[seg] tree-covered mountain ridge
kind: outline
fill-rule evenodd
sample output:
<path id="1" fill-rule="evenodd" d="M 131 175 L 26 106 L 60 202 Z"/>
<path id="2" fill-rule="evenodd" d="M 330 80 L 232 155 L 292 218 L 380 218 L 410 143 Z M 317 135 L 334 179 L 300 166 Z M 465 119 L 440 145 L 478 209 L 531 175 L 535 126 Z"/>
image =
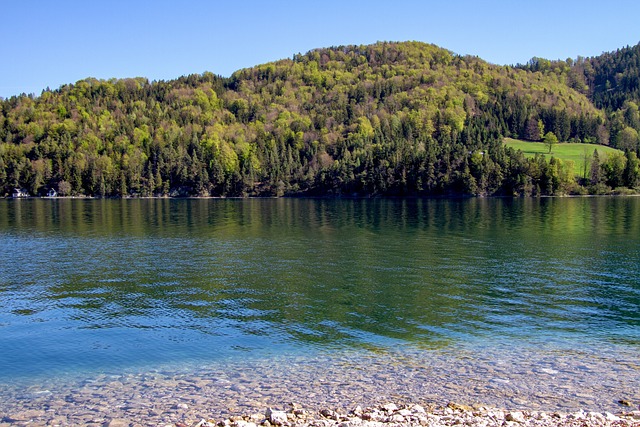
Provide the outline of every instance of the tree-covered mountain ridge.
<path id="1" fill-rule="evenodd" d="M 87 79 L 33 96 L 22 95 L 0 101 L 0 194 L 9 195 L 16 188 L 25 188 L 31 195 L 41 195 L 53 188 L 63 195 L 118 196 L 445 195 L 527 195 L 602 192 L 637 188 L 640 180 L 638 161 L 638 46 L 586 59 L 551 61 L 535 58 L 523 66 L 497 66 L 472 56 L 460 56 L 438 46 L 417 42 L 381 42 L 371 45 L 316 49 L 286 59 L 237 71 L 228 79 L 209 73 L 184 76 L 174 80 L 149 82 L 146 78 L 101 80 Z M 604 158 L 591 153 L 589 174 L 578 177 L 571 164 L 549 156 L 530 158 L 503 145 L 504 136 L 536 141 L 552 136 L 562 141 L 598 143 L 622 148 L 626 154 Z"/>

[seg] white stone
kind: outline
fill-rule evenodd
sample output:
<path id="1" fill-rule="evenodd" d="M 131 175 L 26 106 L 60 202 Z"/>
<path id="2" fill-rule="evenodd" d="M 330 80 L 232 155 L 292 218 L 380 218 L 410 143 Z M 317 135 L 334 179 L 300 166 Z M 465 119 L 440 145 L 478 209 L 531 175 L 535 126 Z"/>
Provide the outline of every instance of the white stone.
<path id="1" fill-rule="evenodd" d="M 605 412 L 605 417 L 607 421 L 611 421 L 613 422 L 622 420 L 619 417 L 609 412 Z"/>
<path id="2" fill-rule="evenodd" d="M 390 416 L 388 419 L 389 422 L 394 422 L 401 423 L 405 421 L 404 417 L 402 415 L 397 414 Z"/>
<path id="3" fill-rule="evenodd" d="M 525 418 L 523 413 L 518 411 L 514 411 L 506 414 L 505 419 L 506 421 L 510 421 L 514 422 L 523 423 L 525 422 Z"/>
<path id="4" fill-rule="evenodd" d="M 583 410 L 579 410 L 578 412 L 568 415 L 568 418 L 571 419 L 582 420 L 586 418 L 586 414 Z"/>
<path id="5" fill-rule="evenodd" d="M 254 413 L 249 417 L 252 422 L 258 423 L 262 422 L 265 418 L 263 414 L 258 413 Z"/>
<path id="6" fill-rule="evenodd" d="M 384 405 L 383 404 L 382 409 L 383 409 L 389 413 L 391 413 L 397 410 L 399 408 L 393 403 L 388 403 Z"/>
<path id="7" fill-rule="evenodd" d="M 602 414 L 595 412 L 589 412 L 588 414 L 588 418 L 593 419 L 594 419 L 601 422 L 605 420 L 605 418 Z"/>
<path id="8" fill-rule="evenodd" d="M 420 405 L 414 405 L 412 409 L 415 413 L 424 414 L 426 413 L 426 410 Z"/>
<path id="9" fill-rule="evenodd" d="M 376 422 L 382 422 L 386 420 L 386 415 L 383 413 L 376 411 L 375 411 L 370 414 L 370 420 Z"/>
<path id="10" fill-rule="evenodd" d="M 275 425 L 286 425 L 288 422 L 287 414 L 283 411 L 278 411 L 270 408 L 265 412 L 265 416 L 270 422 L 271 423 Z"/>
<path id="11" fill-rule="evenodd" d="M 421 426 L 425 426 L 429 425 L 429 418 L 428 418 L 424 416 L 420 415 L 416 418 L 418 418 L 418 421 Z"/>

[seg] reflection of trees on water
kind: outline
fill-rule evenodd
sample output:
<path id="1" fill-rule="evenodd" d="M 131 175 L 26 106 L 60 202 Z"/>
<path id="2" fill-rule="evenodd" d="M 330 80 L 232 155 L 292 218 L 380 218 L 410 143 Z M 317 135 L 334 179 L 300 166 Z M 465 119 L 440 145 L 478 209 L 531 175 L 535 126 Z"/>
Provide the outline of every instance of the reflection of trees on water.
<path id="1" fill-rule="evenodd" d="M 555 335 L 605 336 L 619 326 L 636 340 L 638 290 L 632 271 L 637 268 L 638 241 L 637 198 L 574 199 L 344 200 L 335 199 L 203 200 L 29 200 L 0 203 L 0 232 L 15 239 L 28 239 L 27 251 L 38 249 L 40 260 L 7 253 L 39 272 L 31 283 L 47 289 L 44 301 L 32 303 L 36 313 L 67 317 L 89 328 L 176 329 L 229 338 L 255 336 L 263 346 L 271 341 L 326 346 L 392 346 L 404 343 L 439 345 L 480 337 L 505 339 Z"/>

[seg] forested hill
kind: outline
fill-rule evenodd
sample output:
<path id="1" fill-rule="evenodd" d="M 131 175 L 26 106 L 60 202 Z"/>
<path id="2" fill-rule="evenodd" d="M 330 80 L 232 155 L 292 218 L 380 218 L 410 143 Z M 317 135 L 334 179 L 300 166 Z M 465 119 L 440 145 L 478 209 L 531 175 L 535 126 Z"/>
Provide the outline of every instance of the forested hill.
<path id="1" fill-rule="evenodd" d="M 611 135 L 610 143 L 620 149 L 638 150 L 638 131 L 640 131 L 640 117 L 638 111 L 638 104 L 640 100 L 640 44 L 632 47 L 627 47 L 592 58 L 579 57 L 575 60 L 569 59 L 565 61 L 551 61 L 540 58 L 533 58 L 527 65 L 519 67 L 528 71 L 555 74 L 569 86 L 588 96 L 596 108 L 603 110 L 608 118 L 608 130 Z M 600 142 L 607 143 L 606 136 Z"/>
<path id="2" fill-rule="evenodd" d="M 639 185 L 638 144 L 638 47 L 630 48 L 596 58 L 552 62 L 536 58 L 526 65 L 514 67 L 492 65 L 476 57 L 460 56 L 436 46 L 416 42 L 384 43 L 366 46 L 347 46 L 315 50 L 283 60 L 238 71 L 227 79 L 208 73 L 152 83 L 143 78 L 102 81 L 89 78 L 34 97 L 23 95 L 0 101 L 0 196 L 21 187 L 38 196 L 53 188 L 63 195 L 118 196 L 424 195 L 515 195 L 605 192 L 617 187 L 635 188 Z M 588 177 L 576 178 L 572 164 L 549 157 L 527 158 L 503 145 L 503 136 L 537 141 L 546 136 L 565 141 L 620 145 L 627 154 L 600 159 L 595 152 Z"/>

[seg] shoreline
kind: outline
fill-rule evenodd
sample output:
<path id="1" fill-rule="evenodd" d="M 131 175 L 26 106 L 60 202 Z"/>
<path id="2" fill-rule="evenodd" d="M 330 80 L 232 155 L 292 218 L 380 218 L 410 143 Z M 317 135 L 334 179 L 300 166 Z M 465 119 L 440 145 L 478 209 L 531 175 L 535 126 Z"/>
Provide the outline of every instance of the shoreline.
<path id="1" fill-rule="evenodd" d="M 388 402 L 365 407 L 357 405 L 348 409 L 344 407 L 332 408 L 327 405 L 319 407 L 306 406 L 294 401 L 246 412 L 231 412 L 224 416 L 211 416 L 212 410 L 204 407 L 193 407 L 185 403 L 177 403 L 168 408 L 154 408 L 155 415 L 144 416 L 142 412 L 131 406 L 125 414 L 106 411 L 102 414 L 89 414 L 86 409 L 78 408 L 72 416 L 64 416 L 54 413 L 48 408 L 32 409 L 10 413 L 0 413 L 0 427 L 33 426 L 65 426 L 84 425 L 88 427 L 135 427 L 150 426 L 173 427 L 399 427 L 483 426 L 582 427 L 640 427 L 640 410 L 629 407 L 627 411 L 609 412 L 596 412 L 582 409 L 570 412 L 556 411 L 550 412 L 526 409 L 507 409 L 477 404 L 469 405 L 450 402 L 445 405 L 438 405 L 431 402 L 411 403 L 398 403 Z M 150 406 L 153 402 L 144 402 Z M 142 401 L 138 406 L 145 406 Z"/>
<path id="2" fill-rule="evenodd" d="M 270 196 L 168 196 L 138 196 L 116 197 L 101 197 L 81 195 L 71 196 L 35 196 L 19 197 L 5 196 L 0 199 L 11 200 L 122 200 L 268 200 L 272 199 L 293 200 L 302 200 L 306 199 L 313 200 L 461 200 L 484 199 L 510 199 L 514 200 L 529 199 L 550 199 L 585 198 L 611 198 L 640 197 L 640 192 L 630 193 L 619 193 L 614 192 L 607 194 L 578 194 L 544 195 L 529 196 L 521 195 L 516 196 L 500 195 L 428 195 L 424 196 L 414 195 L 401 196 L 379 195 L 300 195 Z"/>
<path id="3" fill-rule="evenodd" d="M 436 353 L 419 360 L 403 357 L 362 359 L 341 357 L 328 361 L 323 355 L 313 359 L 282 358 L 266 361 L 220 363 L 210 367 L 199 365 L 177 370 L 156 370 L 125 374 L 105 373 L 61 383 L 60 378 L 33 382 L 29 385 L 0 384 L 0 427 L 19 426 L 55 426 L 124 427 L 142 426 L 201 427 L 273 427 L 273 423 L 264 423 L 266 409 L 271 408 L 293 414 L 282 427 L 386 427 L 464 425 L 485 426 L 640 426 L 640 395 L 637 388 L 637 367 L 625 363 L 612 367 L 610 358 L 594 361 L 572 354 L 551 364 L 535 359 L 534 354 L 519 352 L 522 366 L 514 359 L 501 360 L 490 354 L 485 361 L 465 357 L 439 359 Z M 427 413 L 407 413 L 400 410 L 415 410 L 415 405 L 424 407 Z M 399 408 L 390 412 L 385 406 L 392 402 Z M 521 422 L 506 420 L 509 413 Z M 579 366 L 589 366 L 590 373 Z M 368 408 L 359 413 L 357 407 Z"/>
<path id="4" fill-rule="evenodd" d="M 175 427 L 256 427 L 260 426 L 303 427 L 380 427 L 391 426 L 398 427 L 423 426 L 428 427 L 464 425 L 469 426 L 538 426 L 542 427 L 559 426 L 603 427 L 608 426 L 640 426 L 640 410 L 622 412 L 618 414 L 580 411 L 570 413 L 521 410 L 508 410 L 480 405 L 471 406 L 450 402 L 445 406 L 387 403 L 372 407 L 363 408 L 359 406 L 347 411 L 323 408 L 316 412 L 308 411 L 298 404 L 290 403 L 287 410 L 275 410 L 268 407 L 265 412 L 239 416 L 233 416 L 222 420 L 204 419 L 191 423 L 179 422 L 175 423 Z"/>

